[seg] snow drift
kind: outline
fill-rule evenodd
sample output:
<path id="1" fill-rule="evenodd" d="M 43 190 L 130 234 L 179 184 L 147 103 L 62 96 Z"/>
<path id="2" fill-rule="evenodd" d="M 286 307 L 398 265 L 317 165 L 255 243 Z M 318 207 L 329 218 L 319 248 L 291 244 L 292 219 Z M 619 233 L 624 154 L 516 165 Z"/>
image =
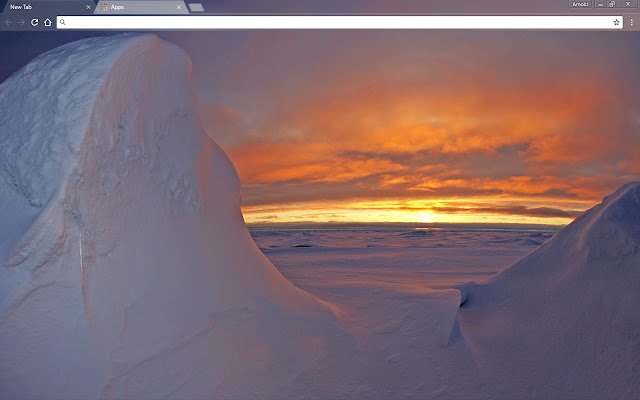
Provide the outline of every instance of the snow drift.
<path id="1" fill-rule="evenodd" d="M 586 212 L 531 254 L 482 284 L 463 288 L 464 299 L 459 318 L 462 335 L 501 396 L 511 398 L 637 398 L 640 394 L 640 268 L 640 181 L 623 186 L 592 209 Z"/>
<path id="2" fill-rule="evenodd" d="M 183 398 L 266 397 L 328 357 L 341 335 L 331 314 L 312 296 L 294 287 L 275 269 L 254 244 L 244 224 L 240 209 L 240 189 L 236 171 L 222 150 L 204 133 L 197 116 L 190 81 L 190 62 L 182 51 L 152 35 L 124 36 L 91 39 L 69 44 L 36 58 L 0 86 L 0 222 L 0 393 L 9 398 L 156 398 L 167 396 Z"/>

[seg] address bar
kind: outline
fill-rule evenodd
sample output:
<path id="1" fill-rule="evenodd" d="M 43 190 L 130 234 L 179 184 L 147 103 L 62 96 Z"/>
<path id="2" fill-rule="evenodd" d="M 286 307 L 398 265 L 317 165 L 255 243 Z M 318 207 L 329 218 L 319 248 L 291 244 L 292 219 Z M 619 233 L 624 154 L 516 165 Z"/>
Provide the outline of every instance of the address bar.
<path id="1" fill-rule="evenodd" d="M 623 16 L 588 15 L 570 16 L 549 15 L 527 16 L 459 16 L 381 15 L 349 15 L 331 16 L 309 15 L 177 15 L 173 16 L 161 15 L 146 16 L 118 15 L 93 15 L 89 16 L 57 16 L 56 27 L 60 30 L 239 30 L 316 29 L 509 29 L 534 30 L 614 30 L 623 28 Z"/>

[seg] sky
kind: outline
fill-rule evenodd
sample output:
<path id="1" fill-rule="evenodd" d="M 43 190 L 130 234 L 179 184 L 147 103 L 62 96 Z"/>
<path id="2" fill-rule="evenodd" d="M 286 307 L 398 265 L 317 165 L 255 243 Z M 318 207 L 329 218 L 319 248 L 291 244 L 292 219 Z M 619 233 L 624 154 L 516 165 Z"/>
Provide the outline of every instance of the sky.
<path id="1" fill-rule="evenodd" d="M 640 177 L 640 35 L 617 33 L 350 31 L 320 32 L 236 32 L 160 33 L 162 37 L 182 47 L 191 56 L 200 115 L 207 133 L 225 150 L 237 168 L 243 189 L 243 211 L 246 222 L 505 222 L 565 224 L 623 183 Z M 16 35 L 1 73 L 6 75 L 37 53 L 78 37 L 54 35 L 26 47 L 26 37 Z"/>
<path id="2" fill-rule="evenodd" d="M 202 117 L 208 133 L 225 149 L 238 169 L 243 187 L 243 212 L 248 222 L 352 222 L 511 222 L 565 224 L 624 182 L 638 178 L 640 171 L 640 90 L 637 75 L 640 68 L 640 37 L 616 33 L 480 32 L 351 32 L 298 32 L 187 34 L 167 37 L 192 54 Z"/>

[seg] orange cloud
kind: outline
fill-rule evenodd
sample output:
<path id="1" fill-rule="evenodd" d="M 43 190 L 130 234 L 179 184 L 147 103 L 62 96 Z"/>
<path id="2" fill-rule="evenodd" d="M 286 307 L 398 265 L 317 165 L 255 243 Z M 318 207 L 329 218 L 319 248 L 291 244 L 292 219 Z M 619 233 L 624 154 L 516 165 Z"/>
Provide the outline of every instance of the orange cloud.
<path id="1" fill-rule="evenodd" d="M 515 39 L 510 42 L 493 36 L 486 40 L 472 39 L 468 42 L 423 45 L 415 37 L 411 45 L 390 40 L 368 47 L 342 42 L 317 48 L 331 63 L 309 66 L 293 64 L 278 66 L 277 51 L 258 66 L 255 73 L 264 76 L 265 71 L 281 73 L 241 100 L 236 99 L 236 108 L 212 103 L 206 106 L 217 111 L 209 125 L 217 139 L 216 126 L 233 127 L 234 134 L 225 147 L 237 167 L 244 187 L 245 208 L 251 212 L 273 205 L 297 204 L 301 209 L 319 207 L 317 202 L 330 202 L 331 215 L 340 215 L 339 209 L 354 211 L 348 205 L 358 201 L 421 201 L 456 199 L 476 204 L 464 213 L 463 208 L 424 207 L 434 213 L 504 215 L 509 212 L 521 217 L 552 218 L 551 207 L 557 217 L 565 220 L 638 172 L 637 133 L 640 119 L 633 108 L 640 102 L 627 91 L 619 71 L 602 61 L 597 52 L 576 40 L 560 45 L 543 40 Z M 280 37 L 292 54 L 308 54 L 295 39 Z M 577 60 L 591 66 L 587 69 L 575 67 Z M 576 60 L 565 58 L 569 47 Z M 515 198 L 525 202 L 514 205 Z"/>

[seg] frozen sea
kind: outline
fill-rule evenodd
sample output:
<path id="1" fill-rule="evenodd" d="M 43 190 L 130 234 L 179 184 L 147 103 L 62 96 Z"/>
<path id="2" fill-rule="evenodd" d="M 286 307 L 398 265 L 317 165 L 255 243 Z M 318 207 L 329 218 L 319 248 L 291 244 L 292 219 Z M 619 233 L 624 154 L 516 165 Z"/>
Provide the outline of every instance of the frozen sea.
<path id="1" fill-rule="evenodd" d="M 251 227 L 251 234 L 260 248 L 283 274 L 297 285 L 321 298 L 329 294 L 325 290 L 335 287 L 374 285 L 407 285 L 430 288 L 450 287 L 471 281 L 479 281 L 500 271 L 527 254 L 553 236 L 558 228 L 546 226 L 503 226 L 493 225 L 424 227 L 407 225 L 339 225 L 333 226 L 271 227 Z"/>

